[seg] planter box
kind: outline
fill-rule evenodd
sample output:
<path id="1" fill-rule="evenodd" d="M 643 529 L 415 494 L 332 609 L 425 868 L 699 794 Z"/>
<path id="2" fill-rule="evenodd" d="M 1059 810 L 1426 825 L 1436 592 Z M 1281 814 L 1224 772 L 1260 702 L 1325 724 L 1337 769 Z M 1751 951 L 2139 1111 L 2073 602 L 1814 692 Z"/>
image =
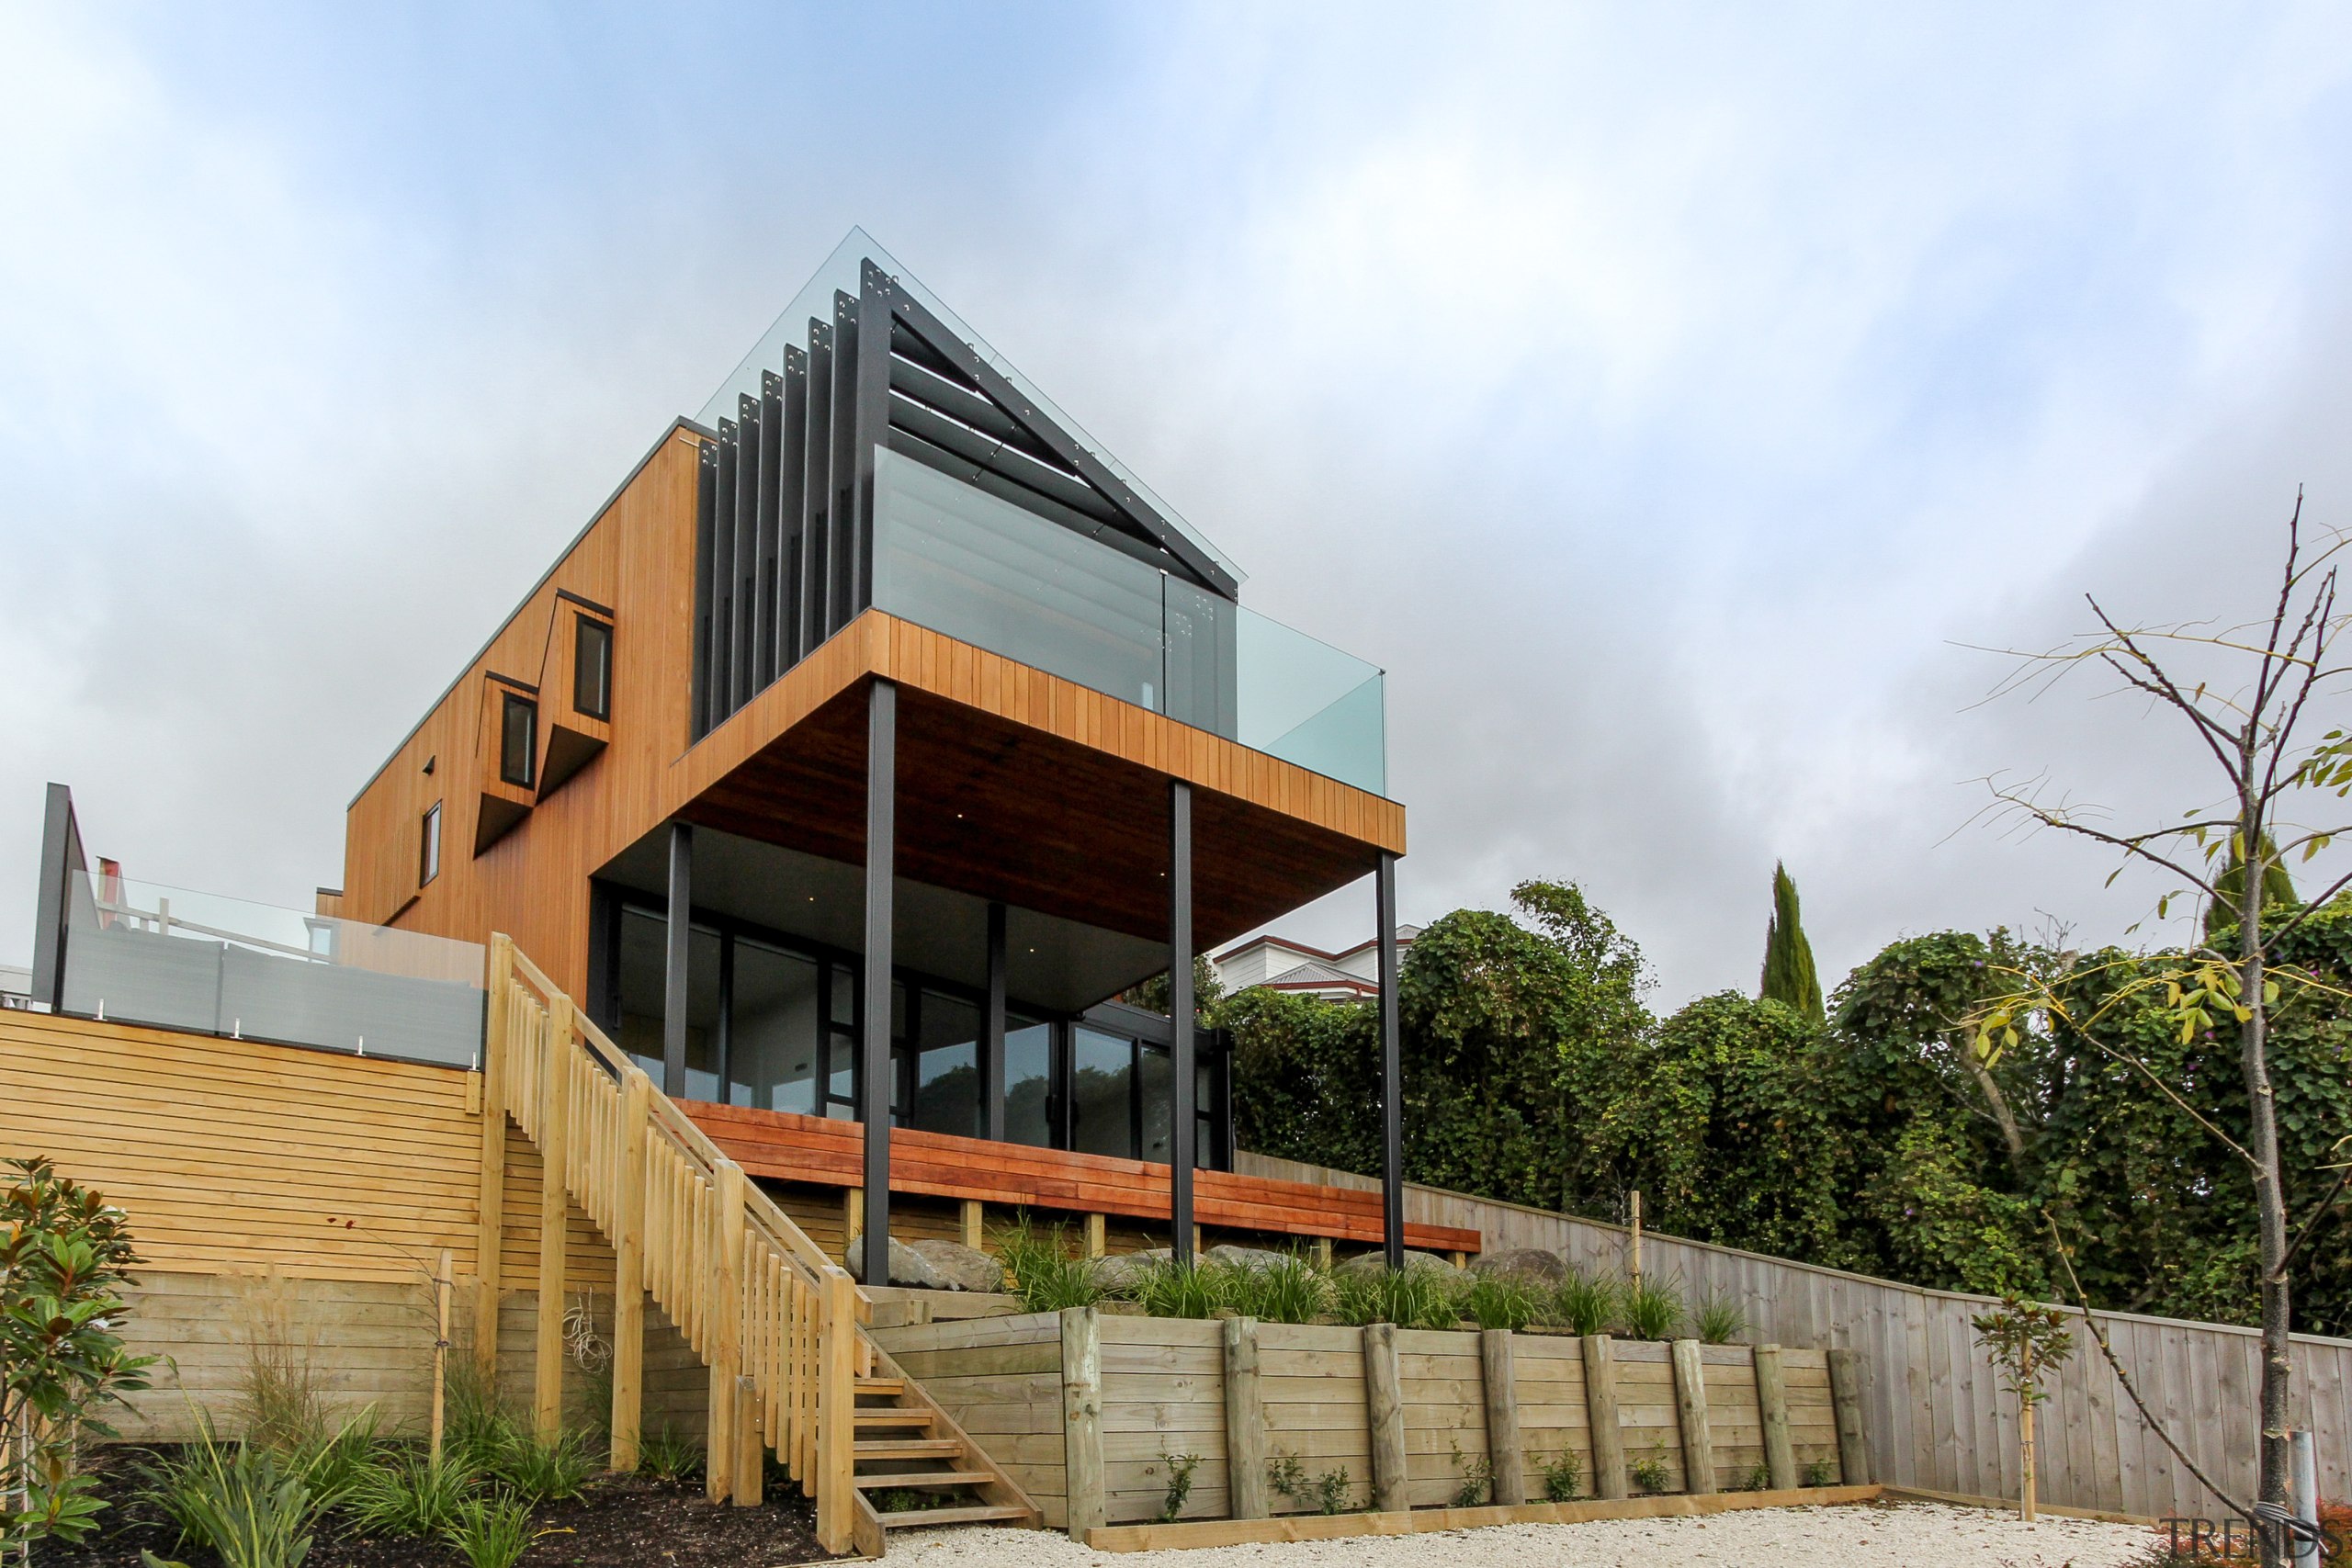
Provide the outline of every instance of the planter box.
<path id="1" fill-rule="evenodd" d="M 1826 1463 L 1831 1482 L 1862 1482 L 1858 1407 L 1850 1407 L 1845 1466 L 1827 1352 L 1767 1348 L 1765 1390 L 1759 1391 L 1757 1350 L 1742 1346 L 1681 1348 L 1690 1391 L 1679 1390 L 1674 1346 L 1576 1337 L 1158 1319 L 1081 1310 L 879 1328 L 875 1337 L 1043 1506 L 1049 1524 L 1073 1530 L 1159 1519 L 1167 1500 L 1170 1455 L 1199 1459 L 1181 1519 L 1250 1517 L 1315 1511 L 1315 1504 L 1270 1492 L 1263 1479 L 1268 1460 L 1295 1454 L 1308 1483 L 1335 1471 L 1346 1476 L 1348 1510 L 1453 1506 L 1474 1464 L 1492 1463 L 1499 1502 L 1543 1501 L 1544 1466 L 1573 1454 L 1583 1497 L 1638 1495 L 1626 1479 L 1647 1461 L 1664 1468 L 1667 1493 L 1736 1491 L 1765 1466 L 1772 1485 L 1795 1486 L 1810 1466 Z M 1786 1431 L 1778 1473 L 1770 1472 L 1767 1429 Z M 1613 1414 L 1613 1445 L 1606 1427 L 1596 1461 L 1595 1411 Z M 1699 1485 L 1687 1474 L 1693 1453 L 1711 1461 Z"/>

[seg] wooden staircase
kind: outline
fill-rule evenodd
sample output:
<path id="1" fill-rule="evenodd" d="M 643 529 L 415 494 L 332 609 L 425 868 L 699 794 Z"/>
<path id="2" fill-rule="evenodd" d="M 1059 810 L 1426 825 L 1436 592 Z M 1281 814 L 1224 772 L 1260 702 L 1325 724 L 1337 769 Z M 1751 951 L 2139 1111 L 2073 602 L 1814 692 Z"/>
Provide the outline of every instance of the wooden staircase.
<path id="1" fill-rule="evenodd" d="M 640 1427 L 645 1300 L 657 1301 L 710 1373 L 707 1484 L 710 1498 L 752 1506 L 761 1502 L 767 1453 L 816 1504 L 818 1541 L 826 1551 L 881 1557 L 890 1529 L 978 1522 L 1041 1528 L 1039 1507 L 867 1335 L 871 1299 L 556 987 L 501 933 L 491 941 L 490 1009 L 483 1059 L 483 1214 L 476 1322 L 496 1322 L 506 1118 L 537 1146 L 548 1179 L 542 1183 L 539 1303 L 563 1301 L 566 1201 L 576 1201 L 616 1248 L 612 1467 L 635 1469 Z M 534 1350 L 535 1415 L 550 1436 L 561 1423 L 562 1314 L 541 1310 Z M 495 1353 L 494 1336 L 476 1337 L 486 1363 Z"/>

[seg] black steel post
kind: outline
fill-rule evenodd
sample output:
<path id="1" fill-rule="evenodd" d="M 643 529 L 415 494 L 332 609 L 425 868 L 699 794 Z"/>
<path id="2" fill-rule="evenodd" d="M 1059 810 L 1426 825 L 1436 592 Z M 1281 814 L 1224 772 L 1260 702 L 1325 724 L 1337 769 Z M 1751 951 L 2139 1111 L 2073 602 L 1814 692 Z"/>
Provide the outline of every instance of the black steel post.
<path id="1" fill-rule="evenodd" d="M 1168 873 L 1170 918 L 1170 1058 L 1172 1076 L 1170 1158 L 1172 1257 L 1180 1262 L 1193 1258 L 1193 1175 L 1197 1125 L 1192 874 L 1193 836 L 1191 787 L 1181 780 L 1171 784 L 1170 860 Z"/>
<path id="2" fill-rule="evenodd" d="M 1383 1215 L 1385 1260 L 1391 1269 L 1402 1268 L 1404 1259 L 1404 1225 L 1402 1211 L 1402 1132 L 1400 1037 L 1396 931 L 1396 855 L 1383 852 L 1376 871 L 1376 932 L 1378 951 L 1383 1149 Z"/>
<path id="3" fill-rule="evenodd" d="M 981 1082 L 980 1136 L 996 1142 L 1004 1139 L 1006 1068 L 1005 1055 L 1008 992 L 1007 980 L 1008 951 L 1006 905 L 992 900 L 987 909 L 986 1001 L 981 1040 Z"/>
<path id="4" fill-rule="evenodd" d="M 890 1107 L 893 1078 L 890 1049 L 895 843 L 895 684 L 877 680 L 870 689 L 865 863 L 862 1066 L 859 1077 L 859 1117 L 863 1124 L 864 1278 L 870 1287 L 890 1283 L 888 1250 Z"/>
<path id="5" fill-rule="evenodd" d="M 691 940 L 693 828 L 683 822 L 672 822 L 669 843 L 668 893 L 663 995 L 663 1089 L 665 1094 L 676 1100 L 685 1096 Z"/>

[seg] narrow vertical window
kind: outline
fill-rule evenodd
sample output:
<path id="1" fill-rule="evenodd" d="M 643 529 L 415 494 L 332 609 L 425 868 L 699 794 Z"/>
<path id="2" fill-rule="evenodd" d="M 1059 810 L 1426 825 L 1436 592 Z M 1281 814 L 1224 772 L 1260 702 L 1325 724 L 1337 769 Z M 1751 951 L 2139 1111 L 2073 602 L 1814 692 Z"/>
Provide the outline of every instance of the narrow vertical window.
<path id="1" fill-rule="evenodd" d="M 575 617 L 575 662 L 574 704 L 576 712 L 597 720 L 609 720 L 611 694 L 612 626 L 582 613 Z"/>
<path id="2" fill-rule="evenodd" d="M 440 861 L 442 804 L 436 801 L 423 815 L 421 829 L 419 887 L 430 883 L 437 876 Z"/>
<path id="3" fill-rule="evenodd" d="M 536 764 L 536 732 L 537 705 L 531 699 L 509 693 L 504 694 L 502 719 L 500 776 L 507 784 L 527 788 L 533 786 Z"/>

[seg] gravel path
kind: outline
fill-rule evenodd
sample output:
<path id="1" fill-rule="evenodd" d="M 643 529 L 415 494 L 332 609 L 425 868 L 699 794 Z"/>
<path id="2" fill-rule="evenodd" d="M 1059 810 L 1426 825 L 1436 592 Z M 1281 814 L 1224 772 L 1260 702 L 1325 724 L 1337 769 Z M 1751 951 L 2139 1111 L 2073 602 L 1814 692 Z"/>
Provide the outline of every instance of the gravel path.
<path id="1" fill-rule="evenodd" d="M 1106 1553 L 1076 1545 L 1062 1534 L 972 1527 L 894 1533 L 888 1560 L 899 1568 L 1650 1568 L 1658 1564 L 1704 1564 L 1725 1568 L 2120 1568 L 2144 1560 L 2156 1538 L 2142 1528 L 2048 1518 L 2028 1527 L 2010 1516 L 1926 1503 L 1735 1512 L 1710 1517 L 1495 1527 L 1466 1531 L 1134 1553 Z"/>

